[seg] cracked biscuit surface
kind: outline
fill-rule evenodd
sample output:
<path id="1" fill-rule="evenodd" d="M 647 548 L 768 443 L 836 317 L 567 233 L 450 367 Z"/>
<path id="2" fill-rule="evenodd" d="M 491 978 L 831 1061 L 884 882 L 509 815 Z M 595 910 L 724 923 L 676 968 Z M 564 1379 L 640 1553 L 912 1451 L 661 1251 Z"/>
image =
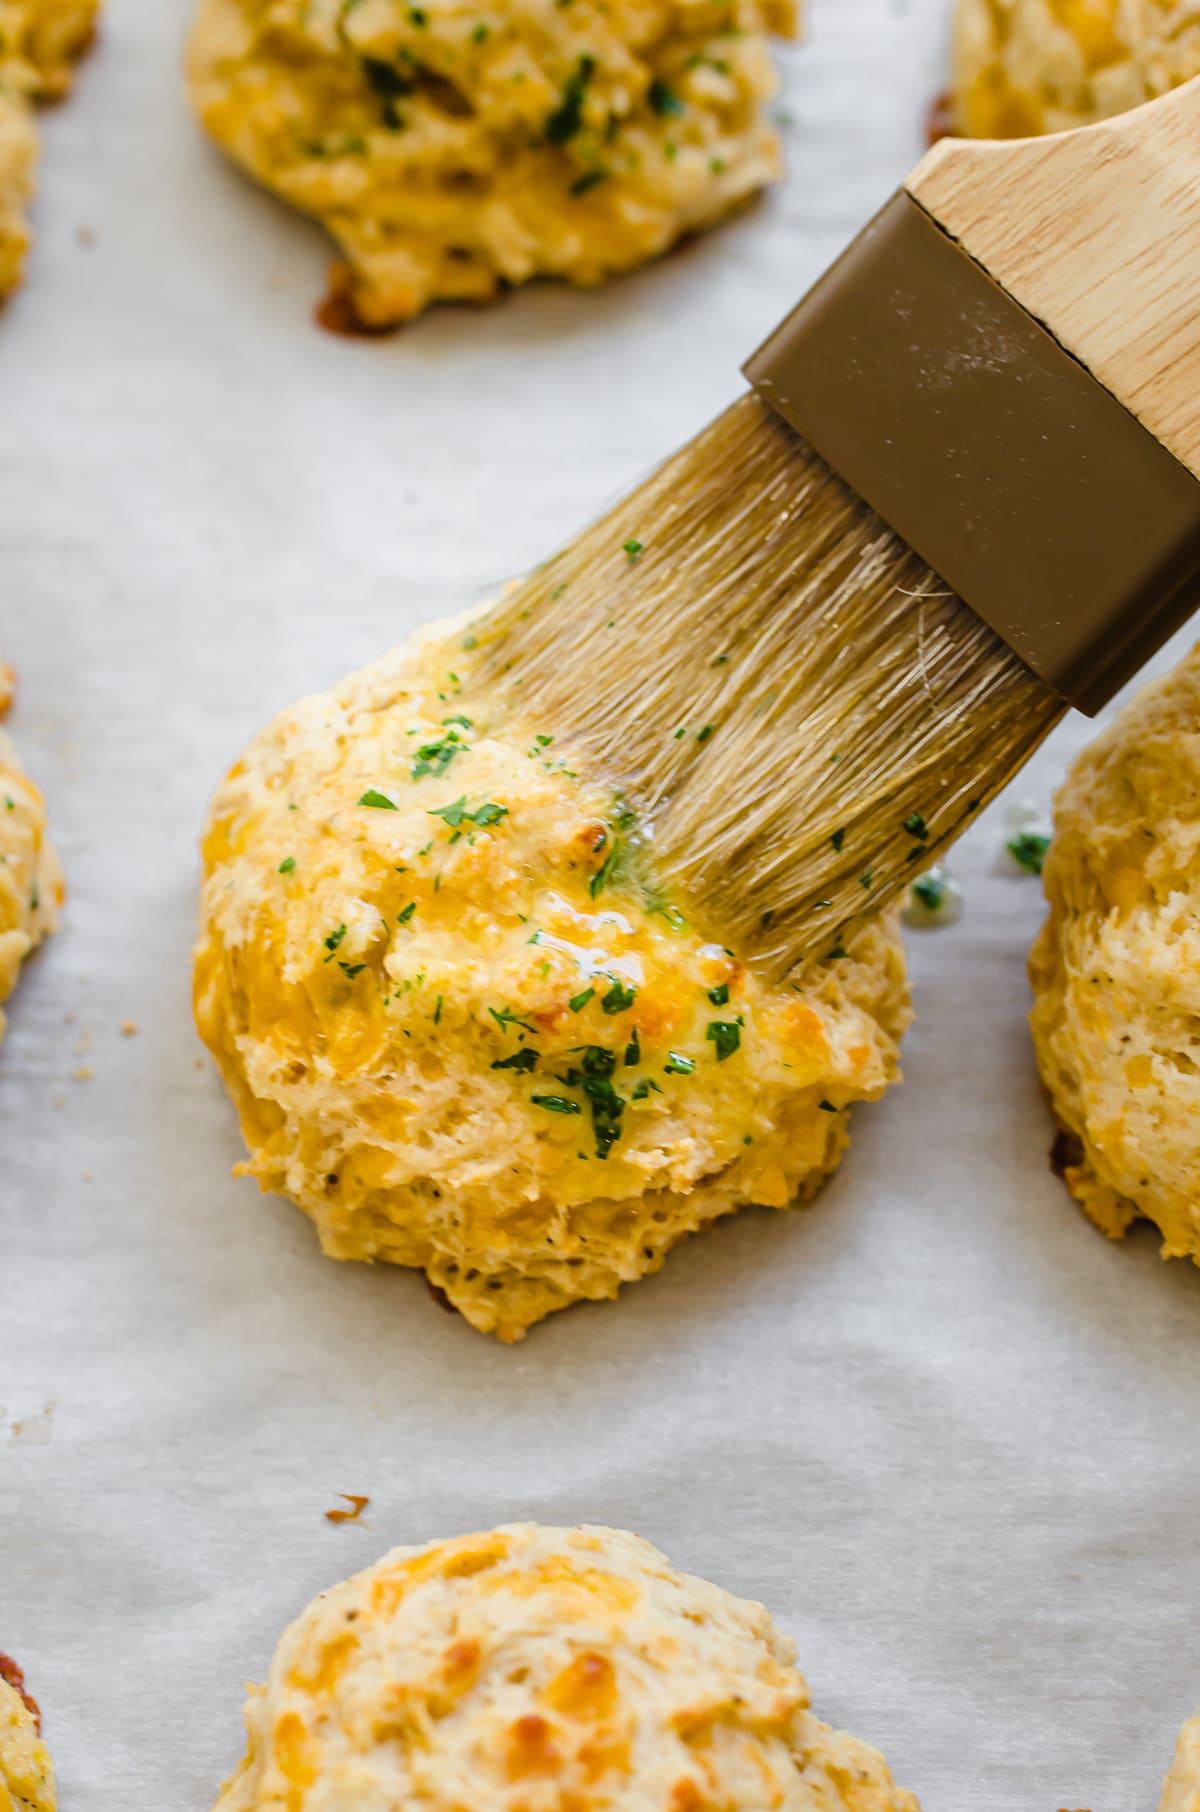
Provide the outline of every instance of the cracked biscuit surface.
<path id="1" fill-rule="evenodd" d="M 659 1551 L 635 1535 L 600 1527 L 556 1528 L 516 1524 L 419 1548 L 402 1548 L 312 1602 L 281 1638 L 264 1688 L 254 1690 L 247 1706 L 248 1753 L 220 1796 L 216 1812 L 336 1812 L 419 1805 L 431 1812 L 704 1812 L 709 1808 L 777 1808 L 779 1812 L 920 1812 L 914 1797 L 896 1785 L 879 1752 L 813 1718 L 791 1643 L 776 1630 L 764 1608 L 674 1569 Z"/>
<path id="2" fill-rule="evenodd" d="M 1069 1136 L 1065 1176 L 1071 1191 L 1103 1232 L 1119 1238 L 1139 1215 L 1154 1221 L 1163 1234 L 1163 1256 L 1200 1258 L 1200 651 L 1194 651 L 1173 672 L 1147 686 L 1076 759 L 1056 800 L 1054 837 L 1043 872 L 1050 913 L 1031 955 L 1030 972 L 1035 998 L 1031 1021 L 1039 1068 L 1058 1120 Z"/>
<path id="3" fill-rule="evenodd" d="M 1200 5 L 1194 0 L 959 0 L 955 26 L 953 88 L 957 130 L 976 137 L 1022 137 L 1084 125 L 1125 111 L 1200 73 Z"/>
<path id="4" fill-rule="evenodd" d="M 621 1284 L 655 1270 L 678 1239 L 746 1203 L 780 1207 L 812 1193 L 842 1158 L 851 1103 L 878 1097 L 897 1073 L 897 1043 L 909 1017 L 904 962 L 894 915 L 865 925 L 839 953 L 783 985 L 761 980 L 656 881 L 636 818 L 612 791 L 576 771 L 540 725 L 511 724 L 469 696 L 473 637 L 460 628 L 424 636 L 274 719 L 218 789 L 204 841 L 205 879 L 195 973 L 196 1020 L 239 1109 L 253 1176 L 301 1204 L 331 1256 L 415 1265 L 474 1326 L 512 1341 L 545 1315 L 578 1299 L 613 1297 Z"/>
<path id="5" fill-rule="evenodd" d="M 346 263 L 335 270 L 335 289 L 355 322 L 380 330 L 410 319 L 435 300 L 486 301 L 500 288 L 546 275 L 589 286 L 662 253 L 683 235 L 712 224 L 780 175 L 779 144 L 767 108 L 777 86 L 767 38 L 796 31 L 795 0 L 481 0 L 430 0 L 423 6 L 380 0 L 202 0 L 190 52 L 190 88 L 196 112 L 210 133 L 246 171 L 293 206 L 319 219 L 339 244 Z"/>

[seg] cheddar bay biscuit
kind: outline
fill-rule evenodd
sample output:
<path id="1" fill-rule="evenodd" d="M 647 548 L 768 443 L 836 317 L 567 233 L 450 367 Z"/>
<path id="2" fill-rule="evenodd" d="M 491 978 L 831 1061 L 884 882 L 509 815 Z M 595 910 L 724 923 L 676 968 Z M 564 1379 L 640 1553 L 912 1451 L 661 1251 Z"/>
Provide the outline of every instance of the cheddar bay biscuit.
<path id="1" fill-rule="evenodd" d="M 3 1006 L 15 986 L 25 957 L 55 928 L 64 895 L 63 873 L 48 835 L 44 797 L 25 773 L 11 739 L 0 729 L 0 1040 L 7 1026 Z M 11 670 L 0 666 L 0 719 L 5 713 L 11 696 L 12 682 Z"/>
<path id="2" fill-rule="evenodd" d="M 779 145 L 767 106 L 777 87 L 767 36 L 795 31 L 795 0 L 485 0 L 429 0 L 421 7 L 392 0 L 202 0 L 190 52 L 190 87 L 196 112 L 211 134 L 250 175 L 328 228 L 347 260 L 335 279 L 354 317 L 373 329 L 402 323 L 436 300 L 487 301 L 501 287 L 544 274 L 587 286 L 653 258 L 687 233 L 712 224 L 780 174 Z"/>
<path id="3" fill-rule="evenodd" d="M 221 1794 L 216 1812 L 353 1812 L 353 1808 L 416 1807 L 439 1812 L 703 1812 L 703 1808 L 778 1808 L 780 1812 L 920 1812 L 874 1749 L 815 1720 L 790 1642 L 775 1629 L 765 1609 L 674 1569 L 660 1552 L 634 1535 L 599 1527 L 560 1529 L 518 1524 L 459 1539 L 399 1550 L 314 1601 L 283 1635 L 265 1684 L 247 1704 L 248 1755 Z"/>
<path id="4" fill-rule="evenodd" d="M 1194 651 L 1174 672 L 1146 687 L 1076 759 L 1056 800 L 1055 831 L 1043 874 L 1051 911 L 1029 962 L 1035 1002 L 1031 1020 L 1039 1068 L 1057 1116 L 1067 1135 L 1065 1178 L 1087 1213 L 1110 1236 L 1119 1237 L 1139 1215 L 1154 1221 L 1162 1232 L 1164 1256 L 1200 1257 L 1200 652 Z"/>
<path id="5" fill-rule="evenodd" d="M 48 1751 L 41 1738 L 36 1709 L 22 1691 L 20 1672 L 0 1655 L 0 1812 L 57 1812 L 57 1795 L 53 1765 Z"/>
<path id="6" fill-rule="evenodd" d="M 35 103 L 61 98 L 70 88 L 74 61 L 91 39 L 99 0 L 0 0 L 0 300 L 19 283 L 30 236 L 26 212 L 33 194 L 38 145 L 33 109 Z"/>
<path id="7" fill-rule="evenodd" d="M 238 1106 L 253 1176 L 302 1205 L 331 1256 L 417 1265 L 474 1326 L 509 1340 L 572 1300 L 614 1296 L 621 1284 L 656 1269 L 679 1238 L 748 1202 L 780 1207 L 813 1193 L 844 1153 L 850 1105 L 879 1096 L 897 1073 L 897 1043 L 909 1017 L 903 956 L 893 916 L 864 927 L 839 955 L 778 986 L 756 976 L 658 882 L 635 815 L 607 788 L 575 768 L 538 724 L 509 724 L 469 694 L 473 637 L 460 629 L 427 635 L 274 719 L 218 789 L 204 841 L 205 879 L 195 974 L 196 1020 Z"/>
<path id="8" fill-rule="evenodd" d="M 988 138 L 1022 137 L 1081 126 L 1118 114 L 1162 93 L 1200 73 L 1200 0 L 958 0 L 954 47 L 954 113 L 958 129 L 967 135 Z"/>

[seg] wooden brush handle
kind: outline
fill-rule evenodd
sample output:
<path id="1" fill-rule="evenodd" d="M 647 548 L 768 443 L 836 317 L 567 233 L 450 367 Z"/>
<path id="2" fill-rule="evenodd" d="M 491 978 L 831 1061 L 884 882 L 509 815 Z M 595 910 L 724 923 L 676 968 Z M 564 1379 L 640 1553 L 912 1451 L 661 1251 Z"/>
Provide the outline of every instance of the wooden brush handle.
<path id="1" fill-rule="evenodd" d="M 1200 77 L 1111 121 L 1047 138 L 1005 142 L 940 141 L 916 168 L 905 186 L 912 197 L 1191 471 L 1200 478 Z"/>

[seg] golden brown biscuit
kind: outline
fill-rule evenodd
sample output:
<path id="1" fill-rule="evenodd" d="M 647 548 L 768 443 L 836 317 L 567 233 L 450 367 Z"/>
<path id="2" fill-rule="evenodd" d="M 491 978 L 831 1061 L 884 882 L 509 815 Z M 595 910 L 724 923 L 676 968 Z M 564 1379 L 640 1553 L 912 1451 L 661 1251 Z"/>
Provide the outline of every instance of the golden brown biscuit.
<path id="1" fill-rule="evenodd" d="M 1069 1135 L 1065 1172 L 1070 1189 L 1102 1231 L 1118 1238 L 1139 1214 L 1156 1222 L 1164 1237 L 1163 1255 L 1200 1257 L 1200 651 L 1194 651 L 1174 672 L 1146 687 L 1074 762 L 1056 801 L 1055 832 L 1043 875 L 1051 912 L 1031 955 L 1030 974 L 1036 1000 L 1031 1018 L 1039 1068 L 1057 1117 Z"/>
<path id="2" fill-rule="evenodd" d="M 53 1764 L 40 1735 L 40 1726 L 36 1707 L 24 1692 L 21 1672 L 5 1657 L 0 1654 L 0 1812 L 57 1812 L 57 1796 Z"/>
<path id="3" fill-rule="evenodd" d="M 35 102 L 58 99 L 70 89 L 74 61 L 91 41 L 99 0 L 0 0 L 0 300 L 19 284 L 30 237 L 26 214 L 33 192 L 38 146 L 32 108 Z"/>
<path id="4" fill-rule="evenodd" d="M 10 738 L 0 730 L 0 1003 L 12 993 L 24 958 L 55 928 L 65 892 L 61 867 L 48 837 L 44 798 L 25 773 Z M 12 683 L 11 669 L 0 666 L 0 719 L 4 715 L 11 697 Z M 7 1020 L 0 1004 L 0 1040 L 3 1036 Z"/>
<path id="5" fill-rule="evenodd" d="M 1116 115 L 1200 73 L 1200 0 L 958 0 L 954 49 L 954 110 L 957 129 L 970 136 L 1003 138 L 1057 131 Z"/>
<path id="6" fill-rule="evenodd" d="M 777 86 L 766 35 L 794 33 L 796 0 L 492 0 L 355 0 L 202 0 L 189 59 L 195 110 L 212 135 L 253 177 L 326 225 L 346 256 L 336 284 L 359 322 L 378 329 L 406 321 L 437 299 L 487 301 L 499 288 L 545 274 L 588 286 L 662 253 L 684 234 L 712 224 L 780 174 L 779 145 L 766 111 Z"/>
<path id="7" fill-rule="evenodd" d="M 1165 1783 L 1159 1812 L 1200 1812 L 1200 1716 L 1184 1725 L 1180 1733 L 1173 1765 Z"/>
<path id="8" fill-rule="evenodd" d="M 264 1686 L 247 1703 L 248 1754 L 218 1799 L 217 1812 L 350 1812 L 351 1807 L 420 1807 L 427 1812 L 711 1812 L 727 1808 L 777 1808 L 779 1812 L 920 1812 L 874 1749 L 815 1720 L 791 1643 L 776 1630 L 764 1608 L 674 1569 L 660 1552 L 634 1535 L 601 1527 L 553 1528 L 516 1524 L 460 1539 L 393 1551 L 372 1567 L 316 1599 L 283 1635 Z"/>
<path id="9" fill-rule="evenodd" d="M 475 639 L 460 629 L 422 638 L 274 719 L 218 789 L 204 842 L 206 874 L 195 976 L 196 1019 L 239 1108 L 253 1176 L 304 1207 L 329 1255 L 418 1266 L 474 1326 L 511 1341 L 551 1311 L 582 1298 L 603 1298 L 657 1267 L 679 1238 L 748 1202 L 780 1207 L 812 1194 L 844 1153 L 850 1104 L 879 1096 L 897 1073 L 897 1042 L 909 1018 L 903 956 L 894 917 L 865 927 L 834 957 L 786 985 L 768 986 L 655 885 L 632 817 L 609 790 L 574 772 L 537 725 L 516 726 L 461 703 Z"/>

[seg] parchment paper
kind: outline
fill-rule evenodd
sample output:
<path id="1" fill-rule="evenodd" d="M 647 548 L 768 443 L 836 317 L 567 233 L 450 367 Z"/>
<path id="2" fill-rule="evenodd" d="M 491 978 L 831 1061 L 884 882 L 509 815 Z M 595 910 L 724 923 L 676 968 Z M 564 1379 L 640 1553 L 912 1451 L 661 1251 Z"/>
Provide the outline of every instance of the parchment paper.
<path id="1" fill-rule="evenodd" d="M 920 1019 L 906 1048 L 907 1085 L 858 1117 L 851 1159 L 811 1212 L 748 1215 L 688 1244 L 617 1304 L 569 1311 L 506 1351 L 435 1308 L 418 1275 L 326 1262 L 299 1211 L 229 1177 L 240 1150 L 233 1115 L 194 1038 L 188 1003 L 198 829 L 208 789 L 266 716 L 550 550 L 738 391 L 737 363 L 888 192 L 921 148 L 921 115 L 942 79 L 942 0 L 812 0 L 811 44 L 788 59 L 790 179 L 762 208 L 653 269 L 590 296 L 542 286 L 491 312 L 443 311 L 383 344 L 339 343 L 310 325 L 328 251 L 320 235 L 235 177 L 192 129 L 179 94 L 182 0 L 109 0 L 102 41 L 70 106 L 50 116 L 30 284 L 0 320 L 0 649 L 21 671 L 15 731 L 49 797 L 73 892 L 63 930 L 21 984 L 0 1066 L 0 1642 L 23 1662 L 43 1703 L 67 1812 L 205 1812 L 240 1751 L 242 1682 L 262 1675 L 278 1631 L 309 1597 L 391 1546 L 523 1516 L 634 1526 L 688 1568 L 766 1602 L 796 1638 L 820 1713 L 878 1742 L 929 1812 L 1152 1812 L 1177 1725 L 1200 1697 L 1200 1553 L 1196 1540 L 1200 1276 L 1160 1262 L 1150 1234 L 1111 1248 L 1084 1222 L 1046 1166 L 1050 1132 L 1030 1060 L 1023 961 L 1041 912 L 1038 883 L 996 873 L 1004 811 L 992 811 L 957 857 L 967 908 L 956 929 L 910 939 Z M 1086 724 L 1058 734 L 1018 790 L 1044 803 Z M 371 1496 L 361 1527 L 326 1522 L 339 1491 Z"/>

